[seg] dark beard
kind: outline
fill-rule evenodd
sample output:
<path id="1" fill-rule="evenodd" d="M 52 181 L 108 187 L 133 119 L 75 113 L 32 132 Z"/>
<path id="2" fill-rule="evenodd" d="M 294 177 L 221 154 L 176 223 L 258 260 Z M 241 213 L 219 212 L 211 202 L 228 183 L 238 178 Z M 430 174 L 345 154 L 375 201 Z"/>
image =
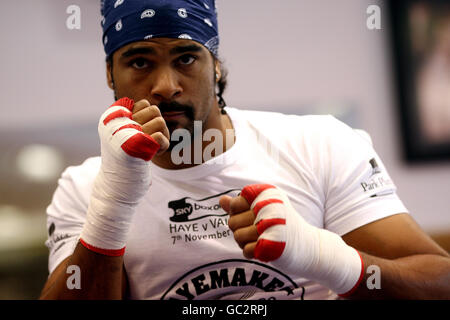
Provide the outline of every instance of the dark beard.
<path id="1" fill-rule="evenodd" d="M 194 137 L 194 122 L 195 118 L 194 113 L 194 109 L 191 105 L 186 105 L 175 102 L 171 102 L 167 103 L 162 101 L 158 106 L 162 115 L 165 112 L 184 112 L 185 116 L 188 120 L 188 122 L 186 126 L 182 128 L 188 130 L 193 140 Z M 177 129 L 181 129 L 178 122 L 176 121 L 165 121 L 168 128 L 171 137 L 173 132 Z M 174 147 L 180 141 L 174 141 L 170 140 L 168 151 L 172 151 Z"/>

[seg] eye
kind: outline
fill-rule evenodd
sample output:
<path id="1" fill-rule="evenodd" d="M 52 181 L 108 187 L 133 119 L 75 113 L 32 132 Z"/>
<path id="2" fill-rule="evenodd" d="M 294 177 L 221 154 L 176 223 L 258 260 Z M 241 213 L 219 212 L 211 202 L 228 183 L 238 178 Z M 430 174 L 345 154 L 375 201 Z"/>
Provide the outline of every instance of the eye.
<path id="1" fill-rule="evenodd" d="M 142 58 L 138 58 L 130 62 L 130 65 L 134 68 L 139 70 L 142 69 L 147 68 L 149 65 L 148 61 L 145 59 Z"/>
<path id="2" fill-rule="evenodd" d="M 182 65 L 191 65 L 196 59 L 196 57 L 192 55 L 182 55 L 178 60 L 178 62 Z"/>

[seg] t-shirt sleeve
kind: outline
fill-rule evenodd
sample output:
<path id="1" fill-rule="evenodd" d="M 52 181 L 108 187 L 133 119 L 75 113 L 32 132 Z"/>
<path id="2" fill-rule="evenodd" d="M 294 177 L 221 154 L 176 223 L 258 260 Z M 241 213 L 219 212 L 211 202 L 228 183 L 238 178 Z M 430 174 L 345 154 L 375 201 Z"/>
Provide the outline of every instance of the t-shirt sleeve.
<path id="1" fill-rule="evenodd" d="M 93 160 L 88 160 L 80 166 L 67 168 L 58 181 L 58 185 L 51 202 L 47 209 L 47 223 L 48 237 L 45 243 L 49 250 L 48 270 L 50 274 L 66 258 L 72 254 L 77 244 L 84 224 L 92 186 L 93 179 L 96 175 L 95 171 L 95 166 Z"/>
<path id="2" fill-rule="evenodd" d="M 326 192 L 325 197 L 324 224 L 325 228 L 342 236 L 355 229 L 369 223 L 391 215 L 409 212 L 396 193 L 396 187 L 383 163 L 373 147 L 370 137 L 365 131 L 355 130 L 345 124 L 330 116 L 328 134 L 325 139 L 324 165 Z"/>

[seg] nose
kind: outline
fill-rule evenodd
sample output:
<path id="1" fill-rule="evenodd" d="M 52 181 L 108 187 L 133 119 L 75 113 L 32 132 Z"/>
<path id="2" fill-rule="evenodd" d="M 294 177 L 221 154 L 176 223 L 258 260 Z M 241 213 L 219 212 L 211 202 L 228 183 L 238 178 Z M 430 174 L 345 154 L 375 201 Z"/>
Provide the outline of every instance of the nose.
<path id="1" fill-rule="evenodd" d="M 171 70 L 168 68 L 162 68 L 154 74 L 153 85 L 151 89 L 151 95 L 153 99 L 159 102 L 166 101 L 171 101 L 179 96 L 183 91 L 180 85 L 178 76 L 175 71 Z"/>

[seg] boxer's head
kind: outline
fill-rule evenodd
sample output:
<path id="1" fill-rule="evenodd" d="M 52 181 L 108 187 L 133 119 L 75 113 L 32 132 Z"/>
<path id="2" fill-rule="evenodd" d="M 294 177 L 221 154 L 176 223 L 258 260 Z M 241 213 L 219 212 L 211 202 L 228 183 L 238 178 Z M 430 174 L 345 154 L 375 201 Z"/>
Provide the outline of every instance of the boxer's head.
<path id="1" fill-rule="evenodd" d="M 136 100 L 147 99 L 152 104 L 158 105 L 163 113 L 171 111 L 184 111 L 184 116 L 173 118 L 167 117 L 166 121 L 170 130 L 180 127 L 192 130 L 194 120 L 206 121 L 213 106 L 217 104 L 216 93 L 219 97 L 219 101 L 223 103 L 222 94 L 226 84 L 225 73 L 218 58 L 219 41 L 215 0 L 101 0 L 101 6 L 104 48 L 107 58 L 107 70 L 108 84 L 114 91 L 116 99 L 126 96 Z"/>

